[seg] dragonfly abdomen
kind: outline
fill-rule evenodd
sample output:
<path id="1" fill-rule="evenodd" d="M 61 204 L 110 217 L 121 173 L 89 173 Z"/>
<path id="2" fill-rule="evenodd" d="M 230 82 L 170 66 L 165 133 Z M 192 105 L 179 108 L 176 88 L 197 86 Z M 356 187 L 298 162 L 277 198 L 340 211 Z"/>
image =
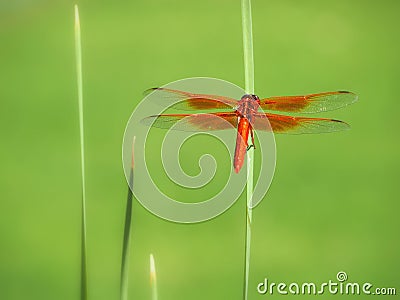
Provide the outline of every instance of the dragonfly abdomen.
<path id="1" fill-rule="evenodd" d="M 234 169 L 237 174 L 243 166 L 246 152 L 247 151 L 248 143 L 247 144 L 250 129 L 250 125 L 249 121 L 245 118 L 241 117 L 239 121 L 238 128 L 236 143 L 234 161 Z"/>

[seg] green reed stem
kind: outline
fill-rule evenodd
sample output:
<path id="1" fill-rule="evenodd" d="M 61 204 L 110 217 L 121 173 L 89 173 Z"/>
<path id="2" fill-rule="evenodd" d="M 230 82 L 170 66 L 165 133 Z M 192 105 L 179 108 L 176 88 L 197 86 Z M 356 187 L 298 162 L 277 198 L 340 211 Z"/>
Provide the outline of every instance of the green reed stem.
<path id="1" fill-rule="evenodd" d="M 82 197 L 81 205 L 82 205 L 81 234 L 81 300 L 87 300 L 87 274 L 86 259 L 87 255 L 86 244 L 86 198 L 85 175 L 84 129 L 83 106 L 82 60 L 82 56 L 81 37 L 79 15 L 78 7 L 79 6 L 75 5 L 75 43 L 76 61 L 77 83 L 78 96 L 79 114 L 80 142 L 81 163 Z"/>
<path id="2" fill-rule="evenodd" d="M 130 174 L 127 198 L 125 218 L 124 232 L 123 241 L 122 254 L 120 286 L 120 300 L 128 300 L 128 293 L 129 263 L 129 259 L 131 235 L 131 223 L 132 213 L 133 197 L 134 175 L 134 150 L 135 138 L 134 136 L 132 146 L 132 153 Z"/>
<path id="3" fill-rule="evenodd" d="M 155 263 L 153 254 L 150 254 L 150 278 L 151 292 L 152 296 L 151 299 L 154 300 L 158 300 L 158 294 L 156 272 Z"/>
<path id="4" fill-rule="evenodd" d="M 252 27 L 251 4 L 251 0 L 241 0 L 242 18 L 243 42 L 244 60 L 245 82 L 245 90 L 246 94 L 254 94 L 254 69 L 253 46 Z M 251 228 L 252 218 L 252 211 L 253 181 L 254 153 L 254 148 L 250 148 L 247 152 L 247 178 L 246 221 L 245 244 L 244 280 L 243 291 L 243 299 L 247 300 L 248 294 L 249 273 L 250 265 Z M 251 138 L 249 136 L 248 144 L 252 144 Z"/>

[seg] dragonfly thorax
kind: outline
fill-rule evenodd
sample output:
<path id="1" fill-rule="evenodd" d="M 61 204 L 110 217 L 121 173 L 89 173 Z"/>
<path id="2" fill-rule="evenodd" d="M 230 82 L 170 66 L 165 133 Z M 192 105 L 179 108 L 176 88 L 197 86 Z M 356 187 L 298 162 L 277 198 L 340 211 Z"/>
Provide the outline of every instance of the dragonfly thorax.
<path id="1" fill-rule="evenodd" d="M 260 105 L 260 101 L 258 95 L 253 95 L 247 94 L 243 96 L 239 102 L 236 110 L 240 117 L 243 117 L 247 119 L 251 122 L 254 115 L 257 112 Z"/>

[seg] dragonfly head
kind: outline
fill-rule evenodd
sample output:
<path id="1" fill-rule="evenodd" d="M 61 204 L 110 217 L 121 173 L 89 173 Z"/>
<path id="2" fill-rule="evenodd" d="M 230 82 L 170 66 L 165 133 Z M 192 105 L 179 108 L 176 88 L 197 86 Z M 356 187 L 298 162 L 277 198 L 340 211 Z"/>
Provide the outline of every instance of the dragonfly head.
<path id="1" fill-rule="evenodd" d="M 241 99 L 248 99 L 259 100 L 259 97 L 257 95 L 251 94 L 247 94 L 243 95 Z"/>

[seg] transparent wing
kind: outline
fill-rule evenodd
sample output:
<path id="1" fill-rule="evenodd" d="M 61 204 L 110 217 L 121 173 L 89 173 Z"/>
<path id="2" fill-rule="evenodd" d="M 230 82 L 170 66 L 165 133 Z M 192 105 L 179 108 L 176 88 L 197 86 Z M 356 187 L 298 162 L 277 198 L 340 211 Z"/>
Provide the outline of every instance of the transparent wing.
<path id="1" fill-rule="evenodd" d="M 351 127 L 346 123 L 335 119 L 317 118 L 296 117 L 273 114 L 265 113 L 267 114 L 259 113 L 255 117 L 253 123 L 254 129 L 258 130 L 271 131 L 271 128 L 274 133 L 300 134 L 327 133 L 345 130 L 349 129 Z"/>
<path id="2" fill-rule="evenodd" d="M 153 88 L 144 92 L 147 94 L 156 91 L 158 96 L 161 98 L 156 101 L 162 101 L 163 98 L 171 99 L 180 102 L 171 107 L 176 109 L 185 110 L 196 110 L 219 109 L 231 109 L 236 107 L 238 102 L 234 99 L 227 97 L 215 95 L 203 94 L 197 94 L 184 91 L 176 90 L 165 88 Z"/>
<path id="3" fill-rule="evenodd" d="M 227 113 L 221 113 L 199 114 L 169 114 L 150 116 L 141 120 L 142 123 L 146 125 L 164 129 L 170 129 L 186 131 L 206 131 L 219 130 L 232 129 L 237 127 L 238 118 L 235 112 L 231 112 Z"/>
<path id="4" fill-rule="evenodd" d="M 273 110 L 285 112 L 291 112 L 314 113 L 328 111 L 338 109 L 353 103 L 358 100 L 358 96 L 353 93 L 345 91 L 337 91 L 335 92 L 329 92 L 314 94 L 299 96 L 291 96 L 273 97 L 262 99 L 260 103 L 261 108 L 265 110 Z"/>

